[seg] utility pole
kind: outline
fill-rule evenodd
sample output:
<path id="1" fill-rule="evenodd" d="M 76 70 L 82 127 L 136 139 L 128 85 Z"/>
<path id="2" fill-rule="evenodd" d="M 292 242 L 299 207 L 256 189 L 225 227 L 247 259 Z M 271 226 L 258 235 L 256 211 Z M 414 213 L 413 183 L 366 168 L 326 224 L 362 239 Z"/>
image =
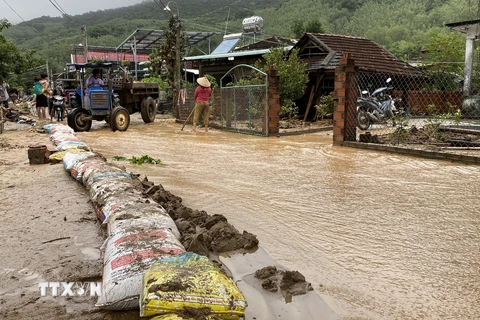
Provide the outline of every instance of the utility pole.
<path id="1" fill-rule="evenodd" d="M 175 33 L 175 46 L 174 79 L 174 96 L 173 107 L 175 115 L 178 119 L 179 116 L 179 99 L 181 83 L 181 59 L 180 55 L 181 45 L 181 21 L 179 16 L 179 12 L 178 5 L 175 1 L 169 1 L 165 6 L 162 1 L 163 0 L 159 0 L 162 5 L 164 5 L 164 11 L 170 13 L 172 17 L 174 23 Z M 170 2 L 171 3 L 175 4 L 177 13 L 175 15 L 172 11 L 169 6 Z"/>
<path id="2" fill-rule="evenodd" d="M 88 61 L 88 55 L 87 38 L 87 29 L 86 25 L 83 25 L 82 28 L 83 45 L 84 49 L 84 53 L 85 63 L 89 62 Z"/>
<path id="3" fill-rule="evenodd" d="M 180 30 L 181 32 L 180 19 L 178 15 L 174 16 L 175 20 L 176 31 L 176 45 L 175 52 L 176 50 L 175 67 L 175 72 L 174 74 L 175 78 L 176 94 L 176 98 L 174 102 L 174 105 L 176 105 L 176 112 L 180 113 L 179 112 L 179 103 L 181 84 L 181 77 L 180 70 L 181 72 L 180 62 L 181 64 L 180 57 L 180 52 L 181 48 L 180 39 Z"/>

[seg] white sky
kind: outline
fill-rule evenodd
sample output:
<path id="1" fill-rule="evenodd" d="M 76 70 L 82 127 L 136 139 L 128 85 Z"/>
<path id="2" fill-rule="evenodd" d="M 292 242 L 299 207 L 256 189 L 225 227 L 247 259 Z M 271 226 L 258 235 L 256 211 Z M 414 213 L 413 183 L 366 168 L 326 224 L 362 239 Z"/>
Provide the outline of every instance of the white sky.
<path id="1" fill-rule="evenodd" d="M 22 22 L 21 18 L 26 21 L 43 16 L 48 16 L 57 17 L 61 15 L 59 11 L 53 6 L 49 0 L 0 0 L 0 19 L 7 19 L 10 23 L 15 24 Z M 52 0 L 52 2 L 59 4 L 62 9 L 69 15 L 75 15 L 87 12 L 129 6 L 145 1 L 143 0 Z"/>

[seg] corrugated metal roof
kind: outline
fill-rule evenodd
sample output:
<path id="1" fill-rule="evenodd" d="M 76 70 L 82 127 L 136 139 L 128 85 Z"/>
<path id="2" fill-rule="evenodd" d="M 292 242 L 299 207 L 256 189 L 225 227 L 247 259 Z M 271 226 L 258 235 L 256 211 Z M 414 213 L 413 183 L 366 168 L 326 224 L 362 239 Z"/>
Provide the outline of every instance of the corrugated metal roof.
<path id="1" fill-rule="evenodd" d="M 118 51 L 131 51 L 134 47 L 139 52 L 150 52 L 154 48 L 161 42 L 165 40 L 164 30 L 144 29 L 137 29 L 125 40 L 115 49 Z M 185 40 L 187 45 L 191 46 L 216 34 L 215 32 L 199 32 L 189 31 L 185 33 Z"/>
<path id="2" fill-rule="evenodd" d="M 189 61 L 216 59 L 234 57 L 248 56 L 255 55 L 262 55 L 270 52 L 269 48 L 263 50 L 257 50 L 245 51 L 228 53 L 224 53 L 205 55 L 186 57 L 182 60 Z"/>
<path id="3" fill-rule="evenodd" d="M 374 42 L 365 38 L 341 35 L 328 34 L 306 33 L 294 47 L 299 49 L 302 54 L 302 49 L 307 43 L 311 43 L 318 47 L 318 52 L 309 56 L 307 52 L 302 58 L 307 62 L 307 70 L 310 71 L 321 69 L 333 69 L 338 66 L 340 60 L 344 53 L 350 53 L 356 65 L 360 71 L 380 73 L 391 73 L 407 75 L 423 75 L 423 73 L 417 69 L 400 60 L 385 49 Z M 329 61 L 326 61 L 329 53 L 330 57 Z"/>

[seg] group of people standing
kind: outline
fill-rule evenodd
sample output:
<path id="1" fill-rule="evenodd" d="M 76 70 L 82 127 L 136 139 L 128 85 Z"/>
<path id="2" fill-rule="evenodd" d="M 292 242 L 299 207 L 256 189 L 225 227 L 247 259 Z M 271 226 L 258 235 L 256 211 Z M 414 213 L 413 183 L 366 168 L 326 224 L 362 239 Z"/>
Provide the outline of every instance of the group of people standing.
<path id="1" fill-rule="evenodd" d="M 197 79 L 198 86 L 195 91 L 194 96 L 195 103 L 194 110 L 194 117 L 193 121 L 192 132 L 196 132 L 196 128 L 201 116 L 202 116 L 204 124 L 205 132 L 208 132 L 208 125 L 210 109 L 209 102 L 212 93 L 210 81 L 205 77 L 201 77 Z M 49 106 L 49 99 L 54 91 L 50 89 L 48 75 L 46 74 L 41 74 L 39 79 L 35 77 L 34 90 L 37 114 L 40 120 L 46 120 L 46 110 Z M 100 71 L 95 68 L 87 80 L 85 86 L 85 93 L 87 96 L 91 88 L 105 86 L 100 76 Z M 5 105 L 5 108 L 8 108 L 8 91 L 9 85 L 0 77 L 0 106 Z M 84 100 L 88 102 L 89 98 Z"/>

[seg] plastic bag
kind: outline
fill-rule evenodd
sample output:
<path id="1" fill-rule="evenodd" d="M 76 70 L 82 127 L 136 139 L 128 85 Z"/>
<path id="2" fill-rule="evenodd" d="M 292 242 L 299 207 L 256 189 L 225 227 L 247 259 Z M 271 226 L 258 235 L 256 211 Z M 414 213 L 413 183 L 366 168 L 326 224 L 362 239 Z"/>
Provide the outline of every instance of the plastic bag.
<path id="1" fill-rule="evenodd" d="M 171 231 L 167 229 L 159 229 L 153 218 L 143 218 L 139 219 L 116 220 L 116 227 L 104 244 L 102 248 L 104 263 L 102 295 L 98 300 L 96 306 L 113 310 L 122 310 L 135 309 L 139 307 L 139 297 L 142 287 L 142 279 L 143 275 L 153 263 L 161 257 L 182 253 L 185 251 L 182 245 Z"/>
<path id="2" fill-rule="evenodd" d="M 161 314 L 177 313 L 186 307 L 199 308 L 211 308 L 211 313 L 222 319 L 239 319 L 244 316 L 247 303 L 245 298 L 231 278 L 227 276 L 211 261 L 207 257 L 189 252 L 173 256 L 161 257 L 145 274 L 142 285 L 142 291 L 140 299 L 140 316 L 143 317 Z"/>

